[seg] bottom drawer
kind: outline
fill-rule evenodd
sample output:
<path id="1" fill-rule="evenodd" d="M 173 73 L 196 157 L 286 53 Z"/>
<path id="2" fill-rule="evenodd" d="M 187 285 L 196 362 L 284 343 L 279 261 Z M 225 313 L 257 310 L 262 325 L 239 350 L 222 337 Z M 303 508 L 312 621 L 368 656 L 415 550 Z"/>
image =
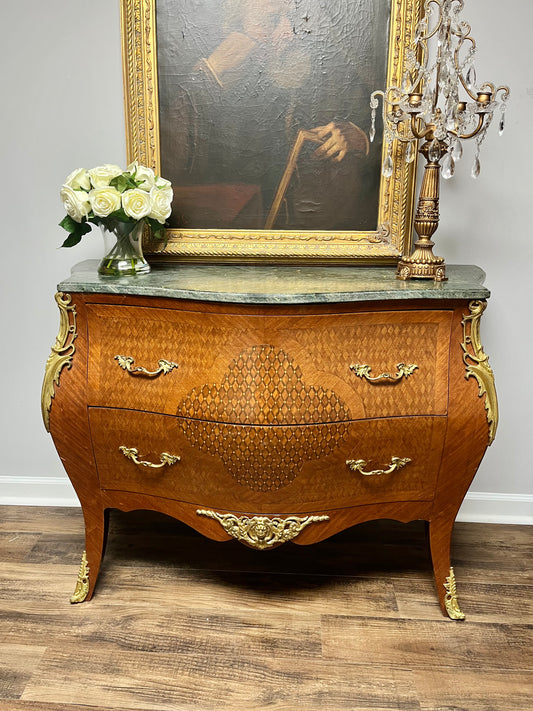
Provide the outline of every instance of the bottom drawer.
<path id="1" fill-rule="evenodd" d="M 446 425 L 444 417 L 410 417 L 303 426 L 246 426 L 202 421 L 128 410 L 90 408 L 89 416 L 101 488 L 139 493 L 191 502 L 200 506 L 244 512 L 265 513 L 294 513 L 386 502 L 432 500 L 441 458 Z"/>

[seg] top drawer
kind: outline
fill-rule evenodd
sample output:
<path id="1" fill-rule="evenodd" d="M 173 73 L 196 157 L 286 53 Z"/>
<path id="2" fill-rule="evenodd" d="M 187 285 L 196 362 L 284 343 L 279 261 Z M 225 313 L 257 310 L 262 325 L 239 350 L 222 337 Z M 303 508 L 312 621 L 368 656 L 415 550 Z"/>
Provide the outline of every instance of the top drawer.
<path id="1" fill-rule="evenodd" d="M 452 315 L 450 311 L 402 311 L 307 315 L 251 315 L 243 313 L 205 313 L 187 310 L 92 304 L 87 305 L 89 340 L 89 405 L 137 409 L 211 421 L 265 425 L 317 423 L 390 416 L 446 413 L 450 327 Z"/>

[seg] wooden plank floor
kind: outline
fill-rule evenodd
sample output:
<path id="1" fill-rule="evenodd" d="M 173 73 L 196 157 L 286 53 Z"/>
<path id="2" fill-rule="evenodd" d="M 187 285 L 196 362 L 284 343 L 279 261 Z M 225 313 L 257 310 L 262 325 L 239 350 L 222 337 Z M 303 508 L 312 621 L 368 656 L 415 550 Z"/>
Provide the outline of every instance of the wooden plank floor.
<path id="1" fill-rule="evenodd" d="M 454 623 L 441 615 L 434 588 L 423 523 L 372 522 L 354 528 L 316 546 L 302 547 L 289 544 L 268 552 L 255 552 L 235 542 L 223 544 L 208 541 L 176 521 L 149 512 L 112 512 L 108 547 L 95 596 L 89 604 L 69 605 L 84 544 L 80 509 L 17 507 L 0 507 L 0 711 L 218 710 L 333 711 L 531 711 L 533 707 L 533 527 L 475 524 L 455 524 L 453 553 L 460 603 L 468 620 Z"/>

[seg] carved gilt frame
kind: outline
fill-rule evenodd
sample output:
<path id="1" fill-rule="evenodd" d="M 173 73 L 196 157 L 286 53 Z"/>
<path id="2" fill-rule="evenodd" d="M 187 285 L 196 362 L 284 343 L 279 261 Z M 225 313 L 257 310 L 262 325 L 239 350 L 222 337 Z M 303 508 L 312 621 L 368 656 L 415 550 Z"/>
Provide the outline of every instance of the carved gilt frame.
<path id="1" fill-rule="evenodd" d="M 309 231 L 250 229 L 168 229 L 166 243 L 153 241 L 149 235 L 145 235 L 144 250 L 151 262 L 185 261 L 294 262 L 385 264 L 397 262 L 402 255 L 410 252 L 412 227 L 416 161 L 407 165 L 404 159 L 404 147 L 397 143 L 393 148 L 393 172 L 390 178 L 380 177 L 377 229 L 358 232 L 313 230 Z M 136 160 L 161 174 L 159 96 L 157 55 L 156 0 L 121 0 L 122 44 L 125 102 L 127 151 L 129 161 Z M 421 10 L 422 0 L 390 0 L 390 13 L 387 63 L 387 84 L 400 85 L 406 50 L 412 42 Z M 383 129 L 379 123 L 378 132 Z"/>

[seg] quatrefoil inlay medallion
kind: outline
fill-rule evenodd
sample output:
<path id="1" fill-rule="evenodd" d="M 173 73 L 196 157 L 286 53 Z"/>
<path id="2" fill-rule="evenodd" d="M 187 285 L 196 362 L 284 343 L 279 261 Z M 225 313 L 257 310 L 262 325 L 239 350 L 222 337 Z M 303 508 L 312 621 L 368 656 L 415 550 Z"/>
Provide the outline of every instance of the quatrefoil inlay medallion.
<path id="1" fill-rule="evenodd" d="M 220 383 L 203 385 L 192 390 L 180 404 L 177 414 L 183 418 L 182 426 L 189 441 L 202 451 L 217 455 L 236 481 L 257 491 L 276 490 L 293 482 L 305 462 L 321 458 L 333 452 L 345 437 L 348 430 L 346 421 L 350 419 L 350 412 L 333 390 L 304 383 L 301 369 L 286 352 L 271 345 L 258 345 L 242 351 L 230 364 Z"/>

